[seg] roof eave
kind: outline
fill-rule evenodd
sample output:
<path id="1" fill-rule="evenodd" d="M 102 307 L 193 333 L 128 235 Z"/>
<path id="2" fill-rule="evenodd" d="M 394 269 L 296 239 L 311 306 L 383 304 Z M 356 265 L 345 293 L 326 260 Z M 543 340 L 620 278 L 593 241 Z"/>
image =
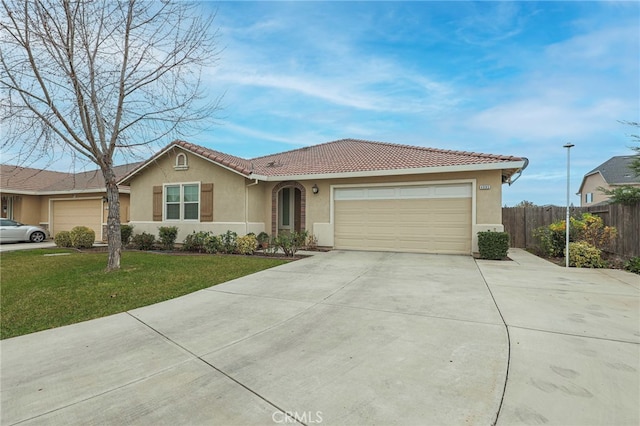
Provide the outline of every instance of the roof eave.
<path id="1" fill-rule="evenodd" d="M 82 194 L 93 193 L 99 193 L 106 192 L 106 186 L 101 188 L 91 188 L 79 190 L 65 190 L 43 191 L 8 189 L 3 188 L 1 192 L 2 194 L 21 195 L 39 196 L 54 195 Z M 124 193 L 129 194 L 131 189 L 128 186 L 119 188 L 119 193 Z"/>
<path id="2" fill-rule="evenodd" d="M 514 169 L 514 173 L 525 166 L 525 160 L 515 161 L 451 166 L 442 166 L 400 169 L 372 170 L 368 171 L 345 172 L 335 173 L 300 174 L 290 175 L 262 175 L 252 174 L 251 177 L 259 180 L 272 181 L 303 180 L 322 179 L 356 178 L 361 177 L 391 176 L 424 174 L 447 173 L 474 171 Z"/>

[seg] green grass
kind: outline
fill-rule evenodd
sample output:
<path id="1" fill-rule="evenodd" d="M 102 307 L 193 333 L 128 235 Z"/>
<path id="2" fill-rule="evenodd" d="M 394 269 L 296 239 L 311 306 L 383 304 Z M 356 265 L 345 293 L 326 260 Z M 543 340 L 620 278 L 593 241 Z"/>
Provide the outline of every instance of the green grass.
<path id="1" fill-rule="evenodd" d="M 285 263 L 285 260 L 246 256 L 176 255 L 139 252 L 123 252 L 121 270 L 109 273 L 104 272 L 107 262 L 107 253 L 84 253 L 58 249 L 9 252 L 0 254 L 0 338 L 4 339 L 118 313 L 177 297 L 233 279 Z M 55 253 L 71 253 L 59 256 L 43 256 Z"/>

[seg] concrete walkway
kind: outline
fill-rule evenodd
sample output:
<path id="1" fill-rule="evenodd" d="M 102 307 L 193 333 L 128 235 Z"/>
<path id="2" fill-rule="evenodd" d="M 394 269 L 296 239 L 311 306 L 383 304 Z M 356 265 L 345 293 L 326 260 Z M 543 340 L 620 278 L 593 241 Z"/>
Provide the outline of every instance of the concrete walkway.
<path id="1" fill-rule="evenodd" d="M 291 424 L 294 418 L 304 424 L 494 424 L 639 424 L 640 418 L 638 407 L 640 358 L 639 277 L 619 271 L 565 270 L 517 250 L 511 253 L 514 262 L 475 261 L 469 257 L 390 253 L 334 252 L 324 253 L 162 303 L 105 318 L 1 341 L 1 424 Z"/>

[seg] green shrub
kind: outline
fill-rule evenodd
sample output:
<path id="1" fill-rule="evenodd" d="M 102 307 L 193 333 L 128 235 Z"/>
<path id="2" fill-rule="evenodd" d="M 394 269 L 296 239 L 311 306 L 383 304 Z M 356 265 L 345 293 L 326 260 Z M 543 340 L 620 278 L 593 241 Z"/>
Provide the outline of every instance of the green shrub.
<path id="1" fill-rule="evenodd" d="M 206 252 L 210 254 L 214 254 L 218 253 L 222 251 L 222 242 L 219 236 L 209 233 L 204 240 L 204 248 Z"/>
<path id="2" fill-rule="evenodd" d="M 640 257 L 633 257 L 626 262 L 625 262 L 624 266 L 625 270 L 629 271 L 633 273 L 640 274 Z"/>
<path id="3" fill-rule="evenodd" d="M 159 237 L 161 245 L 164 250 L 173 250 L 177 236 L 178 232 L 178 227 L 174 226 L 163 226 L 158 228 L 159 232 Z"/>
<path id="4" fill-rule="evenodd" d="M 56 246 L 66 248 L 72 247 L 72 244 L 70 235 L 69 231 L 62 231 L 56 234 L 54 239 Z"/>
<path id="5" fill-rule="evenodd" d="M 576 234 L 575 241 L 584 241 L 601 250 L 608 249 L 617 235 L 617 231 L 615 227 L 604 226 L 603 220 L 598 216 L 588 213 L 583 213 L 581 219 L 578 220 L 571 218 L 571 226 L 575 228 Z"/>
<path id="6" fill-rule="evenodd" d="M 201 231 L 198 232 L 194 231 L 186 237 L 183 242 L 182 250 L 192 252 L 204 253 L 206 251 L 205 244 L 206 239 L 211 235 L 209 232 Z"/>
<path id="7" fill-rule="evenodd" d="M 225 234 L 221 234 L 219 237 L 221 241 L 222 246 L 221 251 L 227 254 L 231 254 L 236 252 L 237 244 L 236 242 L 237 238 L 237 233 L 229 230 Z"/>
<path id="8" fill-rule="evenodd" d="M 249 255 L 254 253 L 258 245 L 258 242 L 256 236 L 251 234 L 243 236 L 236 239 L 236 251 L 238 254 Z"/>
<path id="9" fill-rule="evenodd" d="M 584 241 L 601 250 L 608 248 L 616 236 L 616 228 L 605 226 L 601 218 L 589 213 L 584 213 L 578 218 L 570 217 L 570 230 L 569 241 L 572 242 Z M 561 220 L 544 227 L 537 228 L 533 233 L 534 238 L 538 241 L 538 251 L 540 255 L 547 257 L 563 257 L 566 244 L 566 233 L 565 220 Z"/>
<path id="10" fill-rule="evenodd" d="M 585 241 L 581 241 L 579 242 L 573 242 L 569 243 L 569 265 L 577 267 L 600 268 L 605 266 L 605 262 L 601 259 L 601 250 Z"/>
<path id="11" fill-rule="evenodd" d="M 308 236 L 308 231 L 301 231 L 303 232 L 281 233 L 274 239 L 273 244 L 277 247 L 283 250 L 285 256 L 293 257 L 299 249 L 305 245 L 306 240 Z"/>
<path id="12" fill-rule="evenodd" d="M 260 232 L 257 236 L 257 241 L 260 247 L 264 249 L 268 246 L 270 239 L 269 235 L 265 232 Z"/>
<path id="13" fill-rule="evenodd" d="M 125 224 L 121 224 L 120 226 L 121 240 L 124 247 L 130 243 L 133 232 L 133 228 L 135 228 L 131 225 Z"/>
<path id="14" fill-rule="evenodd" d="M 539 254 L 545 257 L 559 257 L 563 256 L 565 245 L 565 238 L 564 221 L 560 223 L 562 231 L 550 228 L 553 224 L 548 227 L 539 227 L 533 231 L 533 237 L 538 241 L 537 250 Z"/>
<path id="15" fill-rule="evenodd" d="M 75 248 L 81 249 L 84 248 L 91 248 L 95 240 L 95 232 L 91 229 L 87 227 L 83 226 L 76 226 L 70 231 L 70 235 L 71 245 Z"/>
<path id="16" fill-rule="evenodd" d="M 484 232 L 478 232 L 478 246 L 481 259 L 500 260 L 506 258 L 509 247 L 509 234 L 505 232 L 495 232 L 488 231 Z"/>
<path id="17" fill-rule="evenodd" d="M 139 250 L 149 250 L 153 249 L 155 241 L 155 235 L 144 232 L 140 233 L 142 234 L 137 234 L 132 237 L 131 243 L 133 247 Z"/>

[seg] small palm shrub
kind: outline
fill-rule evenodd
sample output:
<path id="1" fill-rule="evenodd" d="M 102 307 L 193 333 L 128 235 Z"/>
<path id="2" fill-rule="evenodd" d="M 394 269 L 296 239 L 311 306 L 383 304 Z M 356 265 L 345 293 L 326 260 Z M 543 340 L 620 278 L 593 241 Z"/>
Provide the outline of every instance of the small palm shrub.
<path id="1" fill-rule="evenodd" d="M 91 229 L 87 227 L 83 226 L 75 226 L 70 232 L 70 238 L 72 247 L 80 249 L 85 248 L 91 248 L 95 240 L 95 232 Z"/>
<path id="2" fill-rule="evenodd" d="M 601 250 L 589 243 L 584 241 L 569 243 L 569 265 L 572 266 L 577 267 L 600 268 L 606 266 L 601 257 Z"/>
<path id="3" fill-rule="evenodd" d="M 54 239 L 56 246 L 66 248 L 72 247 L 71 237 L 70 236 L 70 232 L 68 231 L 62 231 L 56 234 Z"/>
<path id="4" fill-rule="evenodd" d="M 132 237 L 131 243 L 133 247 L 139 250 L 149 250 L 153 249 L 155 241 L 155 235 L 144 232 L 140 233 L 142 234 L 137 234 Z"/>

